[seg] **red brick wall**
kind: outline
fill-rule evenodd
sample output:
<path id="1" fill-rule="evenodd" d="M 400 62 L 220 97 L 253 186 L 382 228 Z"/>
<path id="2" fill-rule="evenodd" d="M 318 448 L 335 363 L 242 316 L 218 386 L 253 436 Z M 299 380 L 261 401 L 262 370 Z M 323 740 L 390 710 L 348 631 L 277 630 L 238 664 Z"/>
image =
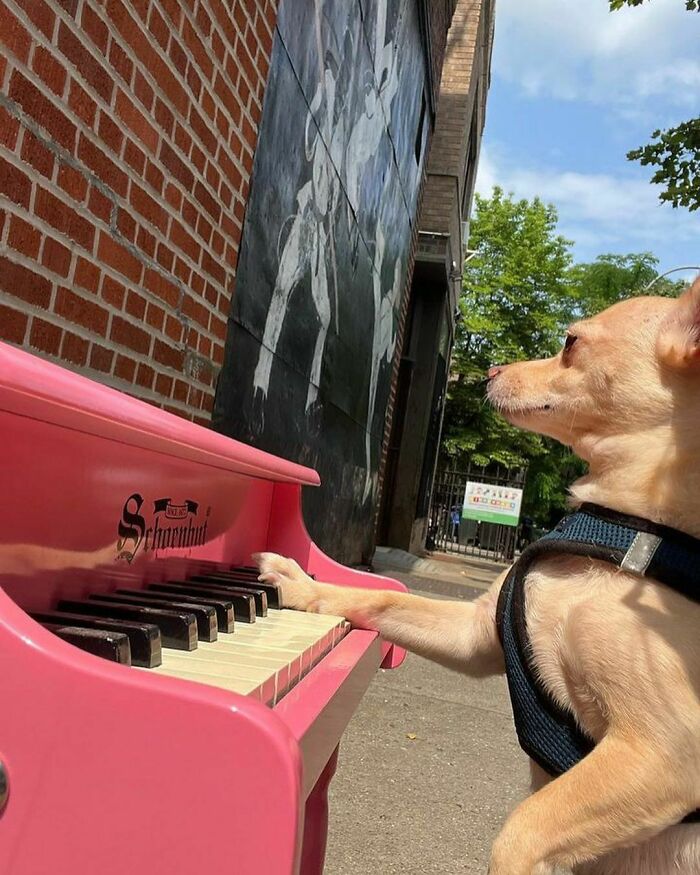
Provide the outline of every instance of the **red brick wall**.
<path id="1" fill-rule="evenodd" d="M 226 324 L 276 18 L 277 0 L 11 0 L 0 0 L 0 338 L 199 422 L 209 422 L 215 376 L 223 358 Z"/>

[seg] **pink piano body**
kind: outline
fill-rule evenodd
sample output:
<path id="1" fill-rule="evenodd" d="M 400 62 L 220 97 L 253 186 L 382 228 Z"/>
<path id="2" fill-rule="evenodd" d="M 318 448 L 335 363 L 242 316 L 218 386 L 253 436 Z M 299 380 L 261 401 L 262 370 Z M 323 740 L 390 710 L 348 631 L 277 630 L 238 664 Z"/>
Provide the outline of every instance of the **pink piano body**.
<path id="1" fill-rule="evenodd" d="M 0 818 L 0 871 L 6 875 L 64 875 L 206 871 L 244 875 L 308 874 L 322 872 L 327 828 L 326 790 L 334 769 L 339 738 L 377 668 L 397 666 L 404 654 L 365 630 L 353 630 L 274 707 L 218 689 L 107 662 L 67 644 L 33 621 L 26 611 L 52 608 L 59 597 L 79 597 L 129 582 L 133 587 L 201 560 L 249 565 L 251 551 L 270 550 L 291 556 L 321 579 L 358 587 L 404 589 L 401 583 L 339 566 L 311 542 L 300 513 L 301 486 L 318 484 L 316 472 L 241 444 L 0 343 L 0 757 L 9 777 L 9 797 Z"/>

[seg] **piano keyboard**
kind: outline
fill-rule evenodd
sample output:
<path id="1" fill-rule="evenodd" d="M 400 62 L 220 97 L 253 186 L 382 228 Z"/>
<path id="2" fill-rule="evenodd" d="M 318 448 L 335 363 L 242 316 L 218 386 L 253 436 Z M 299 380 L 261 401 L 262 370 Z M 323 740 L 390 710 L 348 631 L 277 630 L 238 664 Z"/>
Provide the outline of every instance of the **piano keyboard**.
<path id="1" fill-rule="evenodd" d="M 82 599 L 61 599 L 54 611 L 33 612 L 33 618 L 63 639 L 94 654 L 141 670 L 218 687 L 257 699 L 272 707 L 347 634 L 349 626 L 343 618 L 281 609 L 276 586 L 258 582 L 256 569 L 238 568 L 231 570 L 213 569 L 183 579 L 146 584 L 143 590 L 123 587 L 107 594 L 101 592 Z"/>

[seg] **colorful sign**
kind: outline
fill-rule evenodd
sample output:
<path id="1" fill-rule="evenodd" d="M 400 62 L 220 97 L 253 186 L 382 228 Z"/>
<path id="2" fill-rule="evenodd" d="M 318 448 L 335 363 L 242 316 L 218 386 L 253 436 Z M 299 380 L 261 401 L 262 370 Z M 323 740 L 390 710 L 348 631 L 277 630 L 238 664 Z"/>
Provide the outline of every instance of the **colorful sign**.
<path id="1" fill-rule="evenodd" d="M 518 526 L 522 497 L 522 489 L 508 486 L 501 486 L 479 482 L 467 481 L 461 518 L 465 519 L 496 523 L 512 526 Z"/>

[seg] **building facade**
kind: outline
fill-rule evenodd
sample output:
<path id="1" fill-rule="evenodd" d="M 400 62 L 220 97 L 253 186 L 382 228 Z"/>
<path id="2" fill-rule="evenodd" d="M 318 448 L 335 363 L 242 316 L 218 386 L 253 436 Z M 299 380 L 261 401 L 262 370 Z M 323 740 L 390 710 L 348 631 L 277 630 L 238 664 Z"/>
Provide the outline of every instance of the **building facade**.
<path id="1" fill-rule="evenodd" d="M 345 563 L 371 555 L 382 483 L 390 469 L 388 422 L 399 403 L 407 347 L 414 332 L 420 277 L 441 261 L 461 263 L 459 219 L 468 211 L 468 169 L 452 167 L 461 181 L 444 202 L 438 161 L 446 75 L 451 61 L 470 66 L 470 82 L 478 80 L 474 47 L 462 58 L 452 19 L 456 0 L 285 0 L 279 5 L 271 0 L 0 0 L 0 338 L 185 417 L 319 469 L 325 485 L 305 496 L 305 516 L 314 539 Z M 463 34 L 483 28 L 482 3 L 458 4 L 473 7 Z M 408 461 L 398 453 L 392 476 L 392 507 Z M 447 358 L 451 333 L 439 330 L 441 349 Z"/>

